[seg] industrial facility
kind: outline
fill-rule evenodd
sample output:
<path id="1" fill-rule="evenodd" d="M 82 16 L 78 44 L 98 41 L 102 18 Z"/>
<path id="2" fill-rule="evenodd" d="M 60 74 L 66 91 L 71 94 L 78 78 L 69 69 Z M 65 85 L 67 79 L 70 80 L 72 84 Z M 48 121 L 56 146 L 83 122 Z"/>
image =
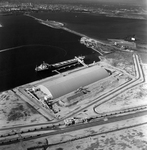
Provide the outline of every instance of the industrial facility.
<path id="1" fill-rule="evenodd" d="M 76 90 L 81 87 L 83 87 L 98 81 L 110 75 L 109 74 L 105 69 L 104 69 L 97 65 L 90 67 L 76 71 L 65 76 L 62 76 L 54 80 L 50 80 L 42 82 L 41 83 L 31 87 L 32 88 L 26 88 L 25 91 L 32 97 L 44 103 L 44 101 L 49 101 L 60 97 Z"/>

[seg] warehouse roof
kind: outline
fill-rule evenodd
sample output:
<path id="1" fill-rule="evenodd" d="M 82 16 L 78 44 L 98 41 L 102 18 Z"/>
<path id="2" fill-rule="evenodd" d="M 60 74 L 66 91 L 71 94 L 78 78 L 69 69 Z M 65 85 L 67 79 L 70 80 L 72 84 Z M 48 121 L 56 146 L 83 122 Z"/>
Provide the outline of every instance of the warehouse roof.
<path id="1" fill-rule="evenodd" d="M 73 91 L 79 88 L 79 87 L 88 85 L 104 78 L 108 76 L 109 75 L 107 71 L 104 69 L 98 66 L 95 66 L 91 67 L 77 71 L 73 73 L 66 75 L 68 76 L 63 76 L 55 80 L 50 81 L 42 83 L 43 87 L 46 87 L 49 91 L 53 97 L 53 99 L 60 97 Z"/>

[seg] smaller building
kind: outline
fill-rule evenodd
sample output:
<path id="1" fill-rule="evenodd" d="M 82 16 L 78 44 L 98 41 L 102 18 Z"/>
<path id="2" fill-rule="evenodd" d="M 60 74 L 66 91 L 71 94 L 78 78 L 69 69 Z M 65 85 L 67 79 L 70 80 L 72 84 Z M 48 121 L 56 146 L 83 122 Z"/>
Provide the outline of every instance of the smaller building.
<path id="1" fill-rule="evenodd" d="M 84 94 L 80 92 L 81 93 L 76 93 L 76 94 L 69 97 L 63 100 L 61 100 L 60 99 L 59 104 L 63 106 L 68 107 L 77 103 L 81 100 L 80 97 Z"/>
<path id="2" fill-rule="evenodd" d="M 135 42 L 131 42 L 122 40 L 118 41 L 116 41 L 115 40 L 114 45 L 121 47 L 120 48 L 128 49 L 126 48 L 131 49 L 135 49 L 136 47 L 136 43 Z"/>
<path id="3" fill-rule="evenodd" d="M 47 108 L 50 108 L 51 104 L 50 106 L 50 100 L 54 99 L 53 98 L 52 94 L 50 92 L 47 88 L 42 85 L 37 85 L 39 86 L 34 86 L 31 88 L 26 88 L 25 91 L 26 91 L 28 95 L 31 95 L 29 96 L 36 100 L 40 102 L 40 104 Z"/>
<path id="4" fill-rule="evenodd" d="M 32 92 L 31 93 L 35 95 L 38 99 L 49 100 L 51 100 L 53 97 L 49 90 L 44 86 L 43 85 L 39 85 L 35 87 L 32 87 L 32 91 L 31 89 Z"/>
<path id="5" fill-rule="evenodd" d="M 135 38 L 132 38 L 132 41 L 126 41 L 122 39 L 109 39 L 111 42 L 110 43 L 120 48 L 125 49 L 135 49 L 136 47 Z"/>

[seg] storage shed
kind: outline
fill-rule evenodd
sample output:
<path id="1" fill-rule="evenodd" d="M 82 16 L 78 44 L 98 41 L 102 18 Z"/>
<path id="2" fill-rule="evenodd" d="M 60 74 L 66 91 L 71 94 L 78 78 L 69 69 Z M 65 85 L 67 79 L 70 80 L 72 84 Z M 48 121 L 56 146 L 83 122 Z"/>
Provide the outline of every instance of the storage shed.
<path id="1" fill-rule="evenodd" d="M 47 87 L 44 89 L 48 89 L 51 94 L 53 98 L 54 99 L 60 97 L 73 91 L 79 88 L 80 87 L 86 86 L 90 84 L 98 81 L 109 76 L 108 72 L 104 69 L 99 66 L 96 65 L 96 66 L 86 68 L 69 74 L 65 76 L 63 76 L 55 80 L 50 81 L 46 82 L 43 82 L 41 86 L 42 88 L 42 86 Z M 39 84 L 38 86 L 40 86 Z"/>

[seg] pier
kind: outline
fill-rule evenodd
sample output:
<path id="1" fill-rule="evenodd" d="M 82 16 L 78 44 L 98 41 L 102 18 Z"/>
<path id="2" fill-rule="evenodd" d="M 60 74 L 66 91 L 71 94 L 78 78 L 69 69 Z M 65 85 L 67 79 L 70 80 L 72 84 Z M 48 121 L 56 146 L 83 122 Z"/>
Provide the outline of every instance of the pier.
<path id="1" fill-rule="evenodd" d="M 75 59 L 77 59 L 77 61 L 81 64 L 86 67 L 87 67 L 89 66 L 85 64 L 83 60 L 82 60 L 78 57 L 75 56 Z"/>
<path id="2" fill-rule="evenodd" d="M 76 58 L 68 60 L 61 62 L 53 64 L 49 64 L 44 62 L 44 60 L 42 64 L 35 68 L 35 71 L 38 71 L 36 72 L 40 71 L 51 70 L 53 73 L 53 71 L 59 73 L 59 70 L 68 68 L 74 66 L 76 66 L 78 64 L 82 64 L 84 66 L 89 67 L 84 63 L 83 59 L 86 57 L 84 56 L 75 57 L 77 56 L 74 57 Z"/>

